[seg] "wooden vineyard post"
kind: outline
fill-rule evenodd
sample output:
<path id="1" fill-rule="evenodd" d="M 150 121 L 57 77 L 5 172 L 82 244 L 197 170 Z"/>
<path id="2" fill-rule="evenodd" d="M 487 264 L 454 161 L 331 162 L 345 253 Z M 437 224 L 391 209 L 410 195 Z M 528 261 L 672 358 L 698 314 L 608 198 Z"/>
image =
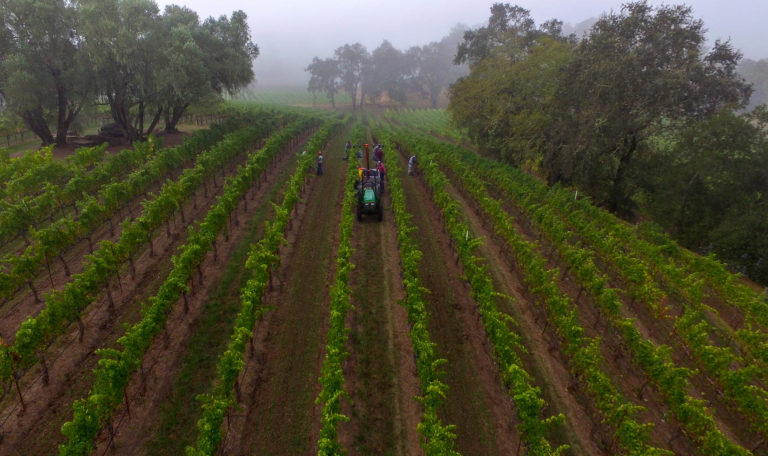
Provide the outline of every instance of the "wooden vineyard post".
<path id="1" fill-rule="evenodd" d="M 125 406 L 126 406 L 126 410 L 129 417 L 131 416 L 129 401 L 127 393 L 127 389 L 124 389 L 123 393 Z"/>
<path id="2" fill-rule="evenodd" d="M 13 374 L 13 378 L 15 385 L 16 390 L 22 406 L 22 412 L 26 411 L 26 407 L 20 387 L 18 381 L 19 377 L 18 373 L 14 370 Z"/>
<path id="3" fill-rule="evenodd" d="M 65 273 L 67 277 L 71 277 L 71 273 L 67 263 L 63 255 L 63 253 L 61 254 L 59 254 L 58 257 L 60 260 L 63 266 Z"/>
<path id="4" fill-rule="evenodd" d="M 104 284 L 106 291 L 106 293 L 108 298 L 109 308 L 110 310 L 114 310 L 114 301 L 111 293 L 110 286 L 108 278 L 105 278 Z"/>
<path id="5" fill-rule="evenodd" d="M 35 299 L 35 303 L 41 303 L 42 301 L 39 297 L 37 291 L 32 282 L 32 280 L 27 280 L 27 283 L 33 293 L 34 299 Z"/>
<path id="6" fill-rule="evenodd" d="M 43 378 L 42 376 L 44 386 L 48 386 L 50 378 L 49 377 L 49 372 L 47 364 L 45 358 L 44 354 L 42 352 L 38 352 L 38 358 L 39 358 L 42 369 Z"/>
<path id="7" fill-rule="evenodd" d="M 128 261 L 130 266 L 131 272 L 131 278 L 135 280 L 136 276 L 136 271 L 134 263 L 133 258 L 132 256 L 128 256 Z"/>
<path id="8" fill-rule="evenodd" d="M 79 342 L 83 341 L 85 327 L 79 315 L 76 320 L 78 325 L 79 334 L 78 337 Z"/>

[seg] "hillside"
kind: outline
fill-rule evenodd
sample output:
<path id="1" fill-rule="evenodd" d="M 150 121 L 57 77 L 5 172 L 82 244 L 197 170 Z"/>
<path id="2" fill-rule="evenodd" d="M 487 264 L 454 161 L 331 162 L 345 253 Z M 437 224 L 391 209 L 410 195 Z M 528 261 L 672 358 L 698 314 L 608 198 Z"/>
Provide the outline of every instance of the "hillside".
<path id="1" fill-rule="evenodd" d="M 5 387 L 0 406 L 0 455 L 25 454 L 416 454 L 593 454 L 768 454 L 768 393 L 768 316 L 765 297 L 714 259 L 691 254 L 648 224 L 626 224 L 569 188 L 549 187 L 529 175 L 476 155 L 439 110 L 388 111 L 355 116 L 318 111 L 243 104 L 237 114 L 171 148 L 148 143 L 115 155 L 88 148 L 63 161 L 29 155 L 0 164 L 4 176 L 2 221 L 19 200 L 40 213 L 30 226 L 2 225 L 0 332 L 3 342 L 0 370 Z M 346 140 L 361 146 L 382 143 L 387 173 L 381 195 L 384 217 L 356 217 L 358 161 L 343 159 Z M 49 176 L 56 185 L 34 187 L 21 185 L 29 175 Z M 318 151 L 323 152 L 323 175 L 315 173 Z M 415 175 L 406 173 L 412 155 L 418 157 Z"/>

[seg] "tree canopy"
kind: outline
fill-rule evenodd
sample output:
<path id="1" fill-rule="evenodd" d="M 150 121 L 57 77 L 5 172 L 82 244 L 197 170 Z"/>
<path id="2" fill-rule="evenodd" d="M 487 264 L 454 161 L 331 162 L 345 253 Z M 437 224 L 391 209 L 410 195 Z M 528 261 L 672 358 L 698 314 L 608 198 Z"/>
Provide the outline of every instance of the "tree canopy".
<path id="1" fill-rule="evenodd" d="M 555 19 L 536 26 L 525 9 L 507 4 L 494 4 L 487 25 L 465 33 L 455 61 L 469 63 L 471 72 L 452 87 L 450 109 L 454 121 L 476 141 L 481 152 L 523 167 L 555 184 L 574 185 L 617 214 L 631 219 L 639 212 L 654 219 L 687 246 L 703 253 L 714 251 L 764 282 L 768 281 L 768 270 L 759 265 L 768 264 L 768 235 L 757 240 L 749 233 L 768 233 L 765 197 L 768 193 L 766 119 L 765 110 L 738 115 L 750 98 L 751 87 L 737 71 L 742 55 L 727 42 L 717 41 L 707 47 L 703 22 L 693 17 L 691 7 L 680 5 L 653 6 L 638 0 L 599 18 L 582 40 L 562 36 L 562 24 Z M 749 61 L 746 72 L 758 67 Z"/>
<path id="2" fill-rule="evenodd" d="M 304 70 L 310 72 L 311 76 L 309 81 L 308 90 L 313 93 L 323 93 L 327 95 L 331 102 L 334 109 L 336 108 L 335 101 L 335 96 L 338 92 L 340 88 L 340 80 L 341 72 L 338 61 L 330 58 L 322 59 L 314 57 L 313 62 Z"/>
<path id="3" fill-rule="evenodd" d="M 614 210 L 631 208 L 632 185 L 628 177 L 637 155 L 647 153 L 647 138 L 665 123 L 701 119 L 714 114 L 724 107 L 741 107 L 748 101 L 749 88 L 736 73 L 736 66 L 741 55 L 726 42 L 716 42 L 709 53 L 704 52 L 705 40 L 702 21 L 692 18 L 691 8 L 686 6 L 662 6 L 654 8 L 644 2 L 625 4 L 620 12 L 602 16 L 593 27 L 591 34 L 577 45 L 565 70 L 565 82 L 556 112 L 558 130 L 564 134 L 558 139 L 561 144 L 550 156 L 551 175 L 589 187 Z M 584 163 L 583 173 L 571 173 L 574 161 Z"/>
<path id="4" fill-rule="evenodd" d="M 75 3 L 67 0 L 4 0 L 0 4 L 0 91 L 10 110 L 22 118 L 32 132 L 38 135 L 44 145 L 55 143 L 64 145 L 69 127 L 91 94 L 87 57 L 82 53 Z M 48 124 L 51 119 L 56 124 L 55 137 Z"/>
<path id="5" fill-rule="evenodd" d="M 52 116 L 57 121 L 55 143 L 63 144 L 70 125 L 85 104 L 98 103 L 108 105 L 113 118 L 129 140 L 138 139 L 152 131 L 163 117 L 166 130 L 174 130 L 185 109 L 196 102 L 214 94 L 231 93 L 248 84 L 253 79 L 252 60 L 258 56 L 258 48 L 251 41 L 245 13 L 236 10 L 230 17 L 210 18 L 201 23 L 196 13 L 188 8 L 171 5 L 161 14 L 154 0 L 5 0 L 0 3 L 2 16 L 0 37 L 0 92 L 9 106 L 46 145 L 55 141 L 48 125 Z"/>

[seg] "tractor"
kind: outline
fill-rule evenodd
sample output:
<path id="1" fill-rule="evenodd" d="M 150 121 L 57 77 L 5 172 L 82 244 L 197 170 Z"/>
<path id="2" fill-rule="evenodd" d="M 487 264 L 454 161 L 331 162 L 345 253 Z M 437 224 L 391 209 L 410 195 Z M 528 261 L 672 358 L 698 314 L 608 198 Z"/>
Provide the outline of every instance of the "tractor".
<path id="1" fill-rule="evenodd" d="M 361 222 L 364 214 L 376 214 L 379 222 L 383 219 L 383 208 L 381 198 L 381 179 L 376 168 L 371 169 L 369 165 L 368 144 L 364 144 L 365 148 L 366 168 L 358 168 L 359 174 L 359 179 L 355 184 L 358 193 L 356 214 L 357 213 L 357 220 Z"/>

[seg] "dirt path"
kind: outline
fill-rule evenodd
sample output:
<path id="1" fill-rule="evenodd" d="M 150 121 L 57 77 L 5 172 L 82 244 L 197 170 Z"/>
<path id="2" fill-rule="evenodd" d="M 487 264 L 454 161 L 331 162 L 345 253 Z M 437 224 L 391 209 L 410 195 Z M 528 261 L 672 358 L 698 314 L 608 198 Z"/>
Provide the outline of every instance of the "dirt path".
<path id="1" fill-rule="evenodd" d="M 20 381 L 27 411 L 22 412 L 17 394 L 8 394 L 3 398 L 0 418 L 5 435 L 0 446 L 0 454 L 53 454 L 56 445 L 64 438 L 59 431 L 61 424 L 71 418 L 71 403 L 87 394 L 93 379 L 92 372 L 99 358 L 95 353 L 98 348 L 115 346 L 115 340 L 124 333 L 124 325 L 136 323 L 141 317 L 140 312 L 141 304 L 158 289 L 172 267 L 171 258 L 177 247 L 185 241 L 187 234 L 186 225 L 179 222 L 177 216 L 177 223 L 170 223 L 170 231 L 160 228 L 153 242 L 155 255 L 151 256 L 148 248 L 135 259 L 136 277 L 132 277 L 125 266 L 119 284 L 112 280 L 111 292 L 115 302 L 114 310 L 109 308 L 106 297 L 102 296 L 86 309 L 82 319 L 85 330 L 82 341 L 79 341 L 79 330 L 75 325 L 55 341 L 45 354 L 50 381 L 48 385 L 44 384 L 40 364 L 29 370 Z M 221 190 L 220 186 L 208 192 L 210 197 L 204 198 L 202 192 L 198 192 L 197 201 L 187 201 L 184 208 L 187 223 L 202 218 Z M 235 163 L 226 167 L 225 175 L 235 172 Z M 223 180 L 218 176 L 215 181 L 222 185 Z"/>
<path id="2" fill-rule="evenodd" d="M 317 453 L 316 443 L 319 433 L 320 407 L 314 403 L 320 389 L 319 378 L 328 323 L 328 288 L 334 276 L 334 257 L 338 242 L 338 229 L 346 161 L 342 161 L 343 137 L 333 138 L 326 150 L 324 176 L 310 176 L 310 190 L 303 195 L 305 199 L 293 217 L 293 227 L 288 237 L 289 247 L 282 249 L 278 284 L 264 302 L 271 309 L 255 329 L 255 350 L 248 359 L 241 384 L 242 396 L 240 404 L 242 412 L 233 414 L 222 452 L 229 455 L 264 454 L 308 455 Z"/>
<path id="3" fill-rule="evenodd" d="M 352 420 L 340 425 L 340 440 L 350 454 L 423 455 L 416 429 L 422 414 L 421 405 L 413 398 L 419 394 L 419 386 L 405 307 L 396 303 L 405 296 L 400 279 L 402 272 L 399 262 L 396 226 L 389 196 L 386 190 L 382 198 L 385 210 L 384 220 L 380 223 L 373 216 L 356 223 L 352 238 L 354 252 L 351 261 L 355 266 L 350 278 L 354 308 L 349 312 L 347 325 L 350 329 L 348 349 L 350 355 L 345 364 L 345 376 L 351 403 L 343 410 Z"/>
<path id="4" fill-rule="evenodd" d="M 466 284 L 461 279 L 463 273 L 456 263 L 456 259 L 443 228 L 439 211 L 431 200 L 425 185 L 421 179 L 403 176 L 403 187 L 406 194 L 408 211 L 414 216 L 413 221 L 418 230 L 414 234 L 423 253 L 420 274 L 424 286 L 432 292 L 426 297 L 430 314 L 429 329 L 440 356 L 447 359 L 445 382 L 449 388 L 445 408 L 441 411 L 444 422 L 457 425 L 456 448 L 465 455 L 515 454 L 519 441 L 516 415 L 510 399 L 503 388 L 489 350 L 489 346 Z M 402 162 L 402 168 L 406 168 L 405 157 L 397 156 Z"/>

